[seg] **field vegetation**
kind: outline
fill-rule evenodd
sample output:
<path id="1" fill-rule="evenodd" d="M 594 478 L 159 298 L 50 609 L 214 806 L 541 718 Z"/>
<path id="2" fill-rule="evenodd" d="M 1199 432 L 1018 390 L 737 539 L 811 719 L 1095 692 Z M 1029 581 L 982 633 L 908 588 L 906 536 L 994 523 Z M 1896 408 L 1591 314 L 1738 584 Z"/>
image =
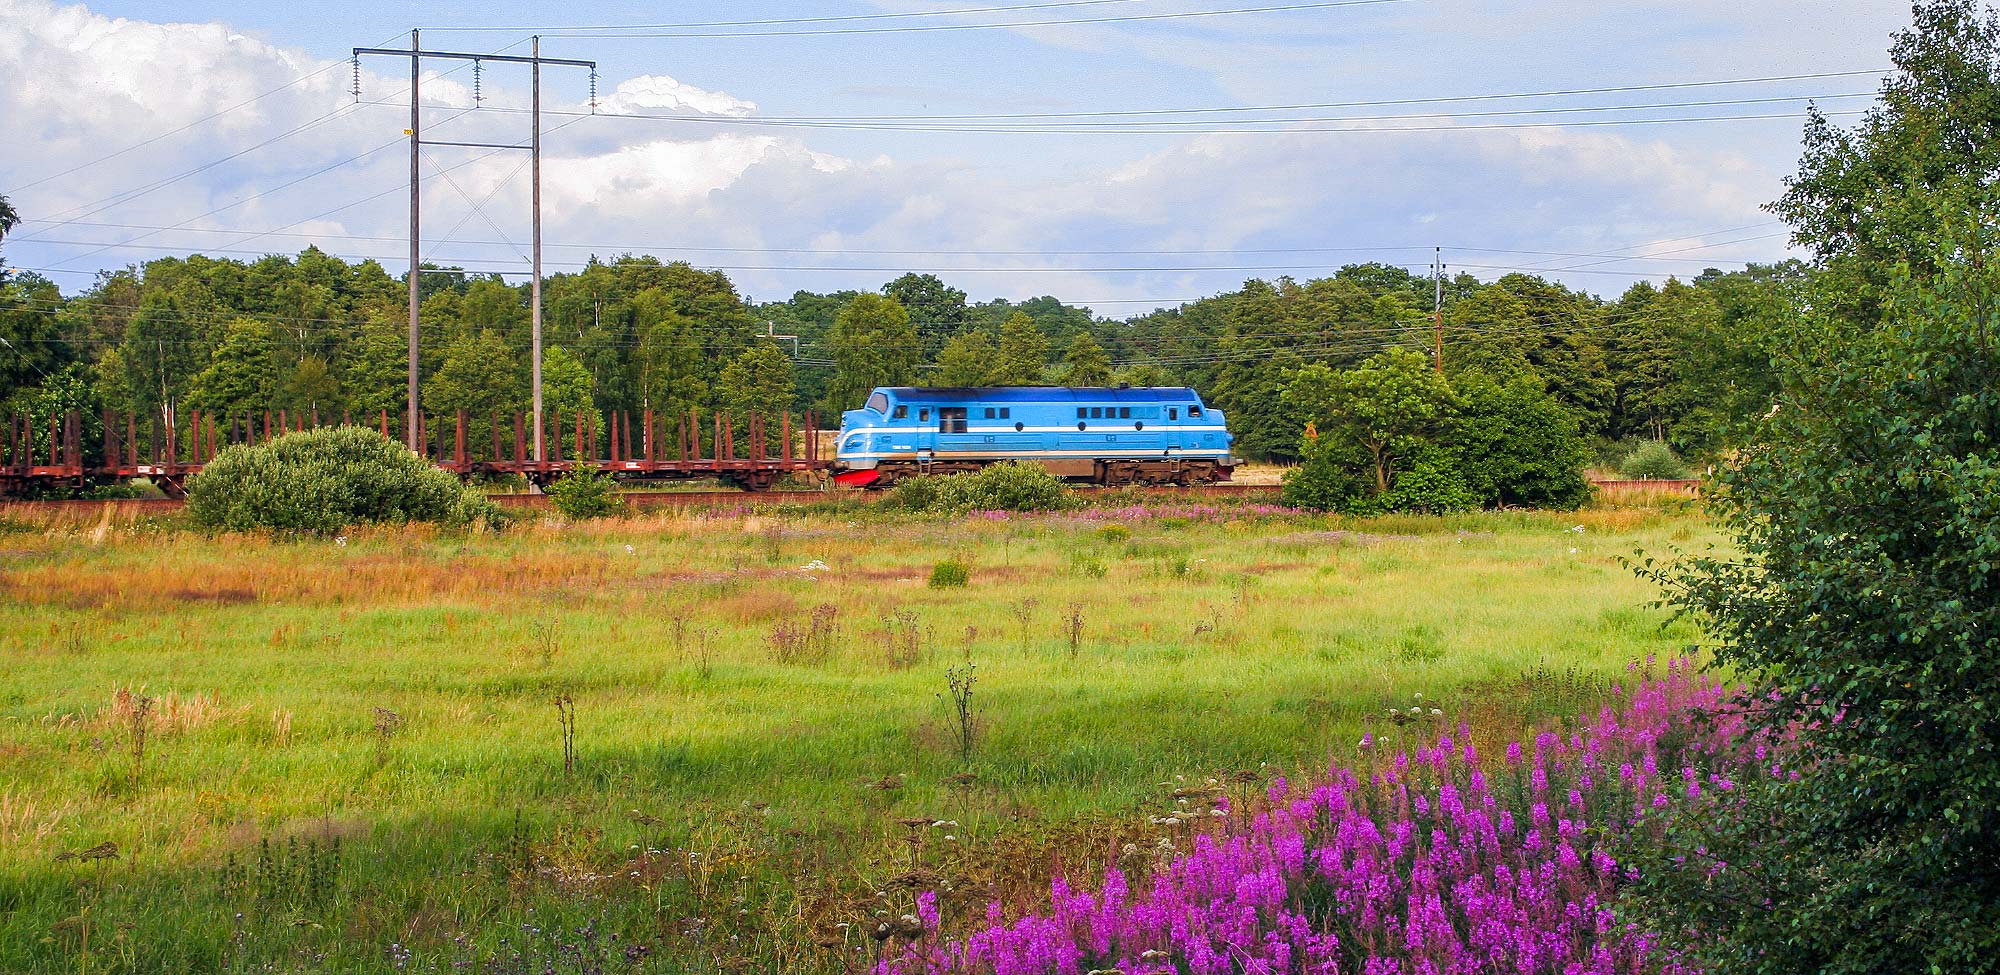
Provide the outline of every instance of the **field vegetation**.
<path id="1" fill-rule="evenodd" d="M 1699 514 L 1658 508 L 1351 519 L 1270 508 L 1132 504 L 1044 514 L 928 517 L 858 508 L 685 511 L 589 521 L 525 521 L 499 533 L 377 528 L 307 541 L 196 533 L 171 522 L 64 526 L 10 514 L 0 550 L 0 963 L 6 971 L 442 970 L 478 958 L 483 971 L 842 971 L 875 961 L 879 918 L 914 912 L 920 893 L 942 899 L 947 926 L 981 923 L 994 900 L 1013 916 L 1045 905 L 1054 875 L 1092 883 L 1129 848 L 1157 849 L 1193 783 L 1215 778 L 1247 797 L 1284 774 L 1305 778 L 1352 760 L 1360 735 L 1392 733 L 1415 696 L 1497 749 L 1506 737 L 1594 707 L 1637 659 L 1680 652 L 1696 634 L 1646 606 L 1655 595 L 1618 557 L 1711 538 Z"/>

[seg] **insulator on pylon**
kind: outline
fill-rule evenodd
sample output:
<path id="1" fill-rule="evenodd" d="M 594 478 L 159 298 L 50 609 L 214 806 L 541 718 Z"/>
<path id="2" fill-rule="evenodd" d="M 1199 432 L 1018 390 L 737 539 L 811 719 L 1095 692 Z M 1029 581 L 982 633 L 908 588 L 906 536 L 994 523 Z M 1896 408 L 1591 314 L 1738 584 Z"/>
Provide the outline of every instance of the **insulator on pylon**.
<path id="1" fill-rule="evenodd" d="M 481 82 L 482 65 L 480 60 L 474 59 L 473 67 L 474 73 L 473 99 L 475 108 L 479 107 L 482 99 Z"/>
<path id="2" fill-rule="evenodd" d="M 597 69 L 593 66 L 590 71 L 589 79 L 590 91 L 589 106 L 590 114 L 596 114 L 597 108 L 597 98 L 598 76 Z"/>
<path id="3" fill-rule="evenodd" d="M 350 92 L 358 105 L 361 93 L 361 80 L 359 54 L 351 56 L 352 76 L 352 84 Z"/>

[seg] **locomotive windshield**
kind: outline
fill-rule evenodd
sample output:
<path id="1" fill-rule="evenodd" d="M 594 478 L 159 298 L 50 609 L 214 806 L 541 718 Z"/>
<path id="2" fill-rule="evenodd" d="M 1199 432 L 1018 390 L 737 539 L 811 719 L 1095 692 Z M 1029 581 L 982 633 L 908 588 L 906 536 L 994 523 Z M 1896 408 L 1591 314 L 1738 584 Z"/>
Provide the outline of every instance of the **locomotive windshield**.
<path id="1" fill-rule="evenodd" d="M 889 407 L 888 398 L 884 393 L 875 392 L 867 399 L 866 408 L 881 414 L 887 414 Z"/>

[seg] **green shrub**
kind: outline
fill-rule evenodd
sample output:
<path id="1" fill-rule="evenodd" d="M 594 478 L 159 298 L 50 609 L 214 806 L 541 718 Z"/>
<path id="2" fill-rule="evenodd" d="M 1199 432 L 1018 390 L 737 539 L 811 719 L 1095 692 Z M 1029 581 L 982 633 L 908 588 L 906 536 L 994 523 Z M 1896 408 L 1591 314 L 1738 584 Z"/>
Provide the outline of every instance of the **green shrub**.
<path id="1" fill-rule="evenodd" d="M 892 503 L 907 510 L 944 514 L 959 514 L 976 510 L 1034 511 L 1066 510 L 1077 506 L 1077 501 L 1067 490 L 1062 481 L 1038 465 L 1010 461 L 989 466 L 975 472 L 945 476 L 924 476 L 900 482 L 895 488 Z"/>
<path id="2" fill-rule="evenodd" d="M 1393 473 L 1388 492 L 1378 493 L 1366 470 L 1354 464 L 1351 451 L 1325 437 L 1306 445 L 1304 462 L 1286 473 L 1282 498 L 1288 506 L 1363 515 L 1393 512 L 1449 513 L 1479 508 L 1480 501 L 1446 451 L 1419 445 L 1414 448 L 1407 468 Z"/>
<path id="3" fill-rule="evenodd" d="M 224 450 L 190 481 L 187 511 L 198 526 L 243 531 L 264 529 L 326 535 L 358 523 L 426 522 L 460 527 L 483 521 L 497 526 L 503 517 L 490 501 L 387 437 L 362 427 L 340 426 L 287 434 L 255 446 L 235 445 Z"/>
<path id="4" fill-rule="evenodd" d="M 1648 441 L 1628 455 L 1620 466 L 1620 473 L 1629 478 L 1638 479 L 1684 479 L 1690 474 L 1687 466 L 1663 441 Z"/>
<path id="5" fill-rule="evenodd" d="M 1097 532 L 1100 539 L 1113 543 L 1123 543 L 1130 539 L 1130 529 L 1122 524 L 1108 524 L 1099 528 Z"/>
<path id="6" fill-rule="evenodd" d="M 970 566 L 966 561 L 956 558 L 948 558 L 935 564 L 928 580 L 929 587 L 934 589 L 953 588 L 962 588 L 968 584 L 970 575 Z"/>
<path id="7" fill-rule="evenodd" d="M 574 468 L 549 486 L 546 492 L 557 511 L 571 520 L 584 520 L 615 515 L 623 510 L 624 503 L 618 492 L 615 477 L 592 467 L 579 466 Z"/>
<path id="8" fill-rule="evenodd" d="M 1385 511 L 1442 514 L 1472 510 L 1479 507 L 1479 497 L 1466 485 L 1466 479 L 1448 457 L 1435 454 L 1418 458 L 1409 469 L 1397 475 L 1389 492 L 1378 498 Z"/>
<path id="9" fill-rule="evenodd" d="M 899 509 L 914 512 L 929 512 L 935 510 L 944 476 L 919 476 L 899 481 L 891 490 L 890 496 L 885 503 Z"/>

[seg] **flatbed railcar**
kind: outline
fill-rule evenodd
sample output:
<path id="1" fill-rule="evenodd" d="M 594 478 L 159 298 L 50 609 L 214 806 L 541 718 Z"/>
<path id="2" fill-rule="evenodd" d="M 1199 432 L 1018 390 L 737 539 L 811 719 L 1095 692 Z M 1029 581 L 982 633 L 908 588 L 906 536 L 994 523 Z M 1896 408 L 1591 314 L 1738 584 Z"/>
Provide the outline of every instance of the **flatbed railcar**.
<path id="1" fill-rule="evenodd" d="M 848 486 L 881 489 L 911 476 L 963 472 L 1010 460 L 1034 462 L 1066 480 L 1104 485 L 1152 485 L 1227 482 L 1236 463 L 1224 414 L 1207 406 L 1191 387 L 876 387 L 861 409 L 844 411 L 836 449 L 835 482 Z"/>

